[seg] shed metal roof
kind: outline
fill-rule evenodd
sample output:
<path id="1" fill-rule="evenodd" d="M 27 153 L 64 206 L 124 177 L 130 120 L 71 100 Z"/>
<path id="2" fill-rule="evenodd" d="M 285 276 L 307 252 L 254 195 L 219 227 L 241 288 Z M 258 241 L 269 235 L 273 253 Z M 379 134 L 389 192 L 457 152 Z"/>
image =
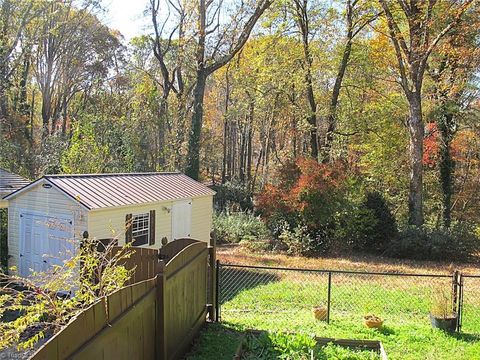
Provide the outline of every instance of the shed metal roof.
<path id="1" fill-rule="evenodd" d="M 18 175 L 12 173 L 1 168 L 0 169 L 0 199 L 5 196 L 29 184 L 31 182 L 26 179 Z"/>
<path id="2" fill-rule="evenodd" d="M 202 196 L 215 195 L 214 191 L 202 184 L 181 173 L 124 173 L 120 174 L 89 174 L 67 175 L 46 175 L 25 188 L 31 187 L 40 181 L 48 182 L 90 210 L 95 209 L 133 205 Z M 22 189 L 14 193 L 10 194 L 8 198 L 14 197 L 24 189 Z"/>

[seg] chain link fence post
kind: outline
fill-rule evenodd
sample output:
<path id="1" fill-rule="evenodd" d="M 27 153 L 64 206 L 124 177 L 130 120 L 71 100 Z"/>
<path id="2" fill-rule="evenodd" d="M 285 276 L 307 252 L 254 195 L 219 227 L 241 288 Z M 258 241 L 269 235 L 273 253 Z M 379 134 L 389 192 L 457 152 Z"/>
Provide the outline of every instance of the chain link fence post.
<path id="1" fill-rule="evenodd" d="M 457 305 L 458 309 L 457 328 L 457 332 L 461 331 L 463 316 L 463 287 L 464 281 L 463 274 L 460 272 L 458 276 L 458 289 L 459 287 L 458 296 L 458 303 Z"/>
<path id="2" fill-rule="evenodd" d="M 215 284 L 216 291 L 215 289 L 215 322 L 220 322 L 220 303 L 219 299 L 220 299 L 219 293 L 220 289 L 220 262 L 217 258 L 215 269 L 216 267 L 215 275 L 216 279 Z"/>
<path id="3" fill-rule="evenodd" d="M 331 287 L 332 273 L 330 272 L 328 272 L 328 279 L 327 298 L 327 324 L 331 323 L 330 322 L 331 306 Z"/>

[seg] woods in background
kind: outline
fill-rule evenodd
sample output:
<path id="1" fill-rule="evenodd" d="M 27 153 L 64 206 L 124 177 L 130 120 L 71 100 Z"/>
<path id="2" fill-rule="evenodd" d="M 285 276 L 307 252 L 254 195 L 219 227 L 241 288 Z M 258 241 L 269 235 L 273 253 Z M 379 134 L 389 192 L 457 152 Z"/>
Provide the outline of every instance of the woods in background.
<path id="1" fill-rule="evenodd" d="M 266 187 L 286 184 L 280 173 L 292 163 L 308 164 L 312 160 L 321 165 L 323 177 L 341 170 L 344 194 L 376 190 L 385 196 L 399 222 L 420 226 L 425 223 L 449 228 L 454 221 L 479 222 L 480 101 L 478 92 L 480 5 L 476 1 L 392 0 L 367 1 L 279 0 L 234 1 L 176 0 L 146 2 L 145 16 L 150 19 L 151 27 L 127 43 L 119 32 L 103 24 L 104 10 L 97 1 L 0 0 L 0 166 L 33 179 L 47 173 L 182 171 L 195 178 L 251 194 L 263 194 Z M 299 193 L 291 196 L 301 202 Z"/>

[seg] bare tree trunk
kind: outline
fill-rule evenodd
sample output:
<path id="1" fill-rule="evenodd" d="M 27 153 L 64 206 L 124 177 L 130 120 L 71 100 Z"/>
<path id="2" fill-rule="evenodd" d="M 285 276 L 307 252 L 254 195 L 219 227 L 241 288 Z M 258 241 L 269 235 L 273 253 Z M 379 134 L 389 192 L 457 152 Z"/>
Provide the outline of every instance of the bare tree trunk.
<path id="1" fill-rule="evenodd" d="M 5 0 L 2 4 L 0 14 L 4 22 L 1 24 L 0 43 L 0 120 L 5 119 L 8 115 L 8 102 L 7 98 L 8 84 L 8 64 L 7 60 L 8 56 L 8 50 L 6 45 L 8 40 L 9 21 L 11 18 L 11 0 Z"/>
<path id="2" fill-rule="evenodd" d="M 423 155 L 424 125 L 422 118 L 422 111 L 420 93 L 412 93 L 408 100 L 409 100 L 409 110 L 408 129 L 410 136 L 409 153 L 410 151 L 410 171 L 409 204 L 409 224 L 417 226 L 421 226 L 424 222 L 423 213 Z"/>
<path id="3" fill-rule="evenodd" d="M 443 224 L 446 228 L 450 228 L 451 222 L 452 198 L 454 191 L 453 180 L 455 168 L 455 161 L 452 156 L 450 149 L 454 134 L 454 114 L 448 110 L 447 104 L 443 104 L 441 109 L 442 113 L 439 115 L 438 128 L 440 136 L 440 160 L 439 164 L 440 176 L 440 180 L 442 191 L 442 214 Z"/>
<path id="4" fill-rule="evenodd" d="M 247 175 L 247 180 L 248 186 L 250 186 L 252 175 L 252 140 L 253 134 L 252 125 L 250 124 L 248 132 L 247 151 L 247 167 L 246 171 Z"/>
<path id="5" fill-rule="evenodd" d="M 242 184 L 244 183 L 245 179 L 245 168 L 244 170 L 245 162 L 245 142 L 245 134 L 243 130 L 242 131 L 240 138 L 240 144 L 239 163 L 239 179 Z"/>
<path id="6" fill-rule="evenodd" d="M 307 120 L 310 126 L 310 153 L 312 157 L 318 160 L 318 145 L 317 114 L 316 116 L 317 106 L 313 90 L 312 69 L 313 60 L 310 52 L 309 41 L 310 34 L 309 25 L 308 0 L 294 0 L 296 13 L 296 23 L 300 31 L 304 55 L 304 62 L 305 80 L 307 100 L 309 107 L 309 113 L 307 117 Z"/>
<path id="7" fill-rule="evenodd" d="M 27 95 L 28 79 L 30 68 L 30 55 L 28 51 L 27 51 L 24 58 L 23 67 L 21 75 L 20 86 L 20 99 L 19 103 L 20 109 L 20 113 L 25 116 L 29 115 L 30 110 L 29 107 Z"/>
<path id="8" fill-rule="evenodd" d="M 5 74 L 6 72 L 5 66 L 4 64 L 0 64 L 0 119 L 6 119 L 8 115 L 8 110 L 7 91 L 7 82 Z"/>
<path id="9" fill-rule="evenodd" d="M 206 83 L 206 71 L 200 68 L 197 72 L 196 84 L 193 93 L 194 96 L 193 103 L 192 124 L 191 125 L 188 150 L 188 161 L 186 169 L 186 174 L 195 180 L 199 180 L 200 160 L 199 158 L 200 154 L 200 150 L 201 132 L 203 116 L 203 105 Z"/>
<path id="10" fill-rule="evenodd" d="M 212 56 L 206 59 L 206 36 L 215 32 L 218 26 L 213 25 L 213 29 L 207 29 L 214 21 L 209 24 L 207 20 L 207 15 L 209 7 L 215 3 L 213 1 L 199 0 L 198 7 L 198 26 L 197 30 L 198 36 L 196 47 L 196 57 L 197 75 L 195 81 L 192 120 L 192 127 L 190 133 L 186 171 L 186 174 L 195 179 L 199 180 L 200 165 L 199 158 L 203 112 L 203 104 L 206 82 L 207 77 L 212 74 L 217 70 L 229 63 L 232 58 L 242 49 L 248 39 L 253 28 L 260 17 L 268 7 L 272 4 L 273 0 L 261 0 L 240 30 L 237 39 L 233 41 L 228 52 L 225 54 L 216 58 Z M 216 54 L 221 44 L 221 39 L 214 47 Z M 223 38 L 223 33 L 219 38 Z M 216 9 L 220 12 L 220 8 Z"/>
<path id="11" fill-rule="evenodd" d="M 223 146 L 223 150 L 222 173 L 222 184 L 226 183 L 227 160 L 228 161 L 227 157 L 228 145 L 227 147 L 229 130 L 228 112 L 230 97 L 230 87 L 229 68 L 227 67 L 225 74 L 225 79 L 226 83 L 225 94 L 224 118 Z"/>
<path id="12" fill-rule="evenodd" d="M 322 162 L 326 163 L 330 161 L 331 155 L 331 150 L 334 137 L 334 133 L 336 129 L 336 117 L 341 88 L 352 50 L 352 43 L 354 35 L 353 26 L 353 6 L 350 0 L 347 3 L 346 15 L 347 29 L 346 41 L 341 61 L 338 70 L 331 96 L 328 113 L 326 120 L 327 124 L 327 130 L 325 136 L 320 139 L 321 152 Z"/>

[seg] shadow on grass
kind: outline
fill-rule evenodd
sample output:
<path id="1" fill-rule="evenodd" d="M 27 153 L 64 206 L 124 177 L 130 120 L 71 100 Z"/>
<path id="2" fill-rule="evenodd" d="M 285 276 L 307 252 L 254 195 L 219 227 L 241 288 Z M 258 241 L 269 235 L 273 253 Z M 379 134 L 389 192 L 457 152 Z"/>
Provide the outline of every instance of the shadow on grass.
<path id="1" fill-rule="evenodd" d="M 272 272 L 265 272 L 248 269 L 229 267 L 225 267 L 221 269 L 220 276 L 220 303 L 222 304 L 231 300 L 243 291 L 252 289 L 259 286 L 266 285 L 270 283 L 280 281 L 280 277 L 276 274 Z"/>
<path id="2" fill-rule="evenodd" d="M 470 343 L 472 343 L 480 341 L 480 335 L 468 333 L 450 333 L 446 332 L 446 334 L 458 340 Z"/>
<path id="3" fill-rule="evenodd" d="M 394 335 L 396 333 L 391 327 L 385 326 L 383 326 L 379 329 L 377 329 L 377 333 L 378 332 L 382 334 L 387 336 L 392 335 Z"/>
<path id="4" fill-rule="evenodd" d="M 241 343 L 244 338 L 244 332 L 237 329 L 236 328 L 225 323 L 212 323 L 210 324 L 206 324 L 194 342 L 190 352 L 183 358 L 186 360 L 232 360 Z"/>

